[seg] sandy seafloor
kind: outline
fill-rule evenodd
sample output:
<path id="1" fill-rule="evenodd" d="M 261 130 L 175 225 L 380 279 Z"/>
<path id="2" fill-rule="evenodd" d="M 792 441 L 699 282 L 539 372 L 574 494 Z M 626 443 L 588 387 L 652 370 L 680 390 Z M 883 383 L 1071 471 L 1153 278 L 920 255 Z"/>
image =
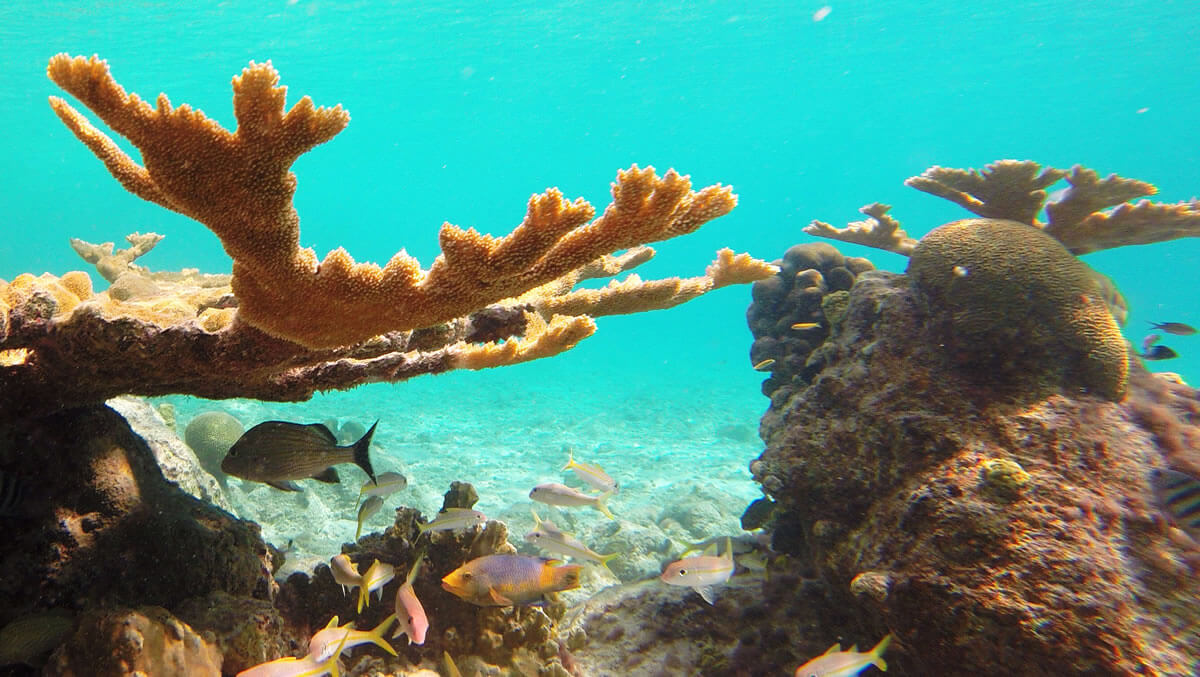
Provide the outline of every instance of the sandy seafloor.
<path id="1" fill-rule="evenodd" d="M 471 482 L 481 496 L 476 508 L 510 526 L 510 542 L 525 552 L 537 552 L 520 541 L 532 525 L 531 508 L 579 536 L 602 554 L 624 547 L 637 551 L 612 567 L 626 581 L 652 576 L 688 542 L 741 532 L 738 519 L 747 504 L 762 494 L 749 475 L 748 464 L 762 452 L 756 425 L 768 401 L 757 392 L 760 375 L 745 367 L 706 372 L 687 359 L 660 361 L 656 368 L 635 365 L 623 373 L 608 366 L 596 367 L 562 356 L 545 362 L 479 372 L 458 372 L 396 384 L 375 384 L 340 393 L 321 395 L 306 403 L 271 403 L 240 399 L 215 401 L 186 397 L 154 398 L 175 405 L 180 438 L 188 422 L 200 412 L 218 409 L 236 416 L 247 427 L 268 419 L 310 422 L 355 420 L 366 427 L 379 418 L 372 451 L 375 472 L 398 471 L 407 476 L 410 486 L 386 500 L 385 507 L 365 523 L 363 534 L 386 529 L 400 504 L 417 508 L 430 518 L 441 506 L 443 495 L 453 480 Z M 366 475 L 354 465 L 342 465 L 340 486 L 302 480 L 303 494 L 288 494 L 262 484 L 231 479 L 228 497 L 239 517 L 259 522 L 266 540 L 281 548 L 293 544 L 283 575 L 312 567 L 339 553 L 341 544 L 352 541 L 356 526 L 356 498 Z M 620 491 L 608 501 L 621 527 L 590 508 L 559 509 L 531 502 L 527 492 L 538 483 L 553 481 L 582 486 L 571 471 L 563 472 L 569 448 L 577 459 L 600 464 L 619 482 Z M 592 590 L 614 580 L 596 569 L 584 588 Z"/>

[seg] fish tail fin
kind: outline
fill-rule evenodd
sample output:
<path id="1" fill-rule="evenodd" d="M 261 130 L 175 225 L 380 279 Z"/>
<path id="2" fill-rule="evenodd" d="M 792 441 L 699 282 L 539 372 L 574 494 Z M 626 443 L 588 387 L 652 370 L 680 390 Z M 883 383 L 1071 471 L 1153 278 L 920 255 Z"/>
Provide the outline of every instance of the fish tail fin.
<path id="1" fill-rule="evenodd" d="M 355 539 L 356 543 L 360 537 L 363 524 L 363 520 L 359 517 L 356 530 Z"/>
<path id="2" fill-rule="evenodd" d="M 569 458 L 568 462 L 561 470 L 565 471 L 575 466 L 573 459 L 573 449 L 568 449 Z"/>
<path id="3" fill-rule="evenodd" d="M 557 568 L 562 572 L 561 582 L 564 586 L 562 590 L 578 589 L 581 585 L 581 580 L 580 573 L 583 567 L 576 565 L 568 565 Z"/>
<path id="4" fill-rule="evenodd" d="M 355 464 L 364 470 L 374 483 L 378 484 L 377 480 L 370 461 L 369 450 L 372 438 L 379 421 L 377 420 L 371 427 L 353 446 L 353 455 Z"/>
<path id="5" fill-rule="evenodd" d="M 894 636 L 890 632 L 869 652 L 872 658 L 871 663 L 881 671 L 887 672 L 887 665 L 882 656 L 888 647 Z"/>
<path id="6" fill-rule="evenodd" d="M 606 516 L 614 521 L 619 521 L 607 507 L 607 500 L 615 493 L 611 490 L 604 493 L 597 498 L 595 504 L 596 509 Z"/>
<path id="7" fill-rule="evenodd" d="M 426 548 L 422 548 L 417 554 L 413 564 L 406 578 L 406 584 L 411 585 L 417 578 L 426 553 Z"/>
<path id="8" fill-rule="evenodd" d="M 599 564 L 606 570 L 610 573 L 613 573 L 609 567 L 607 563 L 619 557 L 622 553 L 612 553 L 607 555 L 599 555 Z"/>
<path id="9" fill-rule="evenodd" d="M 357 606 L 357 613 L 361 613 L 364 606 L 369 606 L 370 595 L 367 589 L 368 588 L 365 579 L 359 587 L 359 596 Z"/>
<path id="10" fill-rule="evenodd" d="M 397 616 L 393 613 L 387 617 L 375 628 L 368 632 L 366 638 L 392 655 L 397 656 L 396 651 L 385 638 L 385 634 L 390 625 L 397 620 Z"/>

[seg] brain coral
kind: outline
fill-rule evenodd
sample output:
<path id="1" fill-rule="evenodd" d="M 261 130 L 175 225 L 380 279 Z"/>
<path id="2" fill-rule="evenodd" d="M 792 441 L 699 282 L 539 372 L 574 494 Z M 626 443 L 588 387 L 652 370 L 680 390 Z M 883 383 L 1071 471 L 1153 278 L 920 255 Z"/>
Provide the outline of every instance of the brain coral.
<path id="1" fill-rule="evenodd" d="M 184 438 L 187 444 L 195 453 L 202 467 L 224 484 L 226 478 L 224 473 L 220 468 L 222 460 L 229 449 L 245 431 L 241 422 L 230 414 L 220 411 L 208 411 L 198 415 L 186 426 Z"/>
<path id="2" fill-rule="evenodd" d="M 1007 384 L 1035 393 L 1058 387 L 1079 387 L 1118 401 L 1124 395 L 1129 367 L 1127 347 L 1090 268 L 1070 253 L 1059 241 L 1028 225 L 1000 219 L 964 219 L 938 227 L 922 238 L 910 257 L 908 275 L 914 288 L 925 301 L 936 327 L 940 323 L 945 332 L 949 356 L 992 384 Z"/>

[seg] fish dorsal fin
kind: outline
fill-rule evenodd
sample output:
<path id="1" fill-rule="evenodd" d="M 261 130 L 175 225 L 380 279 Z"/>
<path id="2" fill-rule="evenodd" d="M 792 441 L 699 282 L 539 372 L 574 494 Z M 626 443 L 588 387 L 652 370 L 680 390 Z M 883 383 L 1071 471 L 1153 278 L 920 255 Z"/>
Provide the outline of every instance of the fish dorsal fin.
<path id="1" fill-rule="evenodd" d="M 338 626 L 339 617 L 335 615 L 329 621 L 325 627 L 325 629 L 333 628 Z"/>
<path id="2" fill-rule="evenodd" d="M 334 433 L 323 423 L 313 423 L 306 426 L 328 441 L 332 445 L 337 446 L 338 441 Z"/>
<path id="3" fill-rule="evenodd" d="M 531 513 L 535 522 L 535 529 L 541 526 L 542 521 L 537 513 L 535 509 L 531 508 Z"/>
<path id="4" fill-rule="evenodd" d="M 714 556 L 718 555 L 718 546 L 716 542 L 712 542 L 707 545 L 704 549 L 702 554 L 705 556 Z"/>
<path id="5" fill-rule="evenodd" d="M 853 644 L 848 651 L 850 653 L 858 653 L 858 649 L 857 644 Z"/>
<path id="6" fill-rule="evenodd" d="M 464 514 L 474 512 L 473 509 L 456 507 L 447 507 L 438 514 L 453 515 L 460 514 Z"/>
<path id="7" fill-rule="evenodd" d="M 841 651 L 840 643 L 835 643 L 822 655 L 827 655 Z"/>
<path id="8" fill-rule="evenodd" d="M 731 539 L 728 535 L 725 539 L 725 560 L 732 564 L 734 558 L 732 546 Z"/>

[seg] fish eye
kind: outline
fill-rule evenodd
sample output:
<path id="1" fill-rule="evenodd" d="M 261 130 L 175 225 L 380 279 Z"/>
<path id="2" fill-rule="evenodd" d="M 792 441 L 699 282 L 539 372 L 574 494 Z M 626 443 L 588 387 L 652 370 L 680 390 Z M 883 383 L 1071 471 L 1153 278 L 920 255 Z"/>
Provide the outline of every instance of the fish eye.
<path id="1" fill-rule="evenodd" d="M 468 580 L 472 578 L 472 574 L 468 572 L 464 572 L 462 576 L 464 580 Z"/>
<path id="2" fill-rule="evenodd" d="M 687 569 L 681 569 L 678 571 L 678 575 L 682 576 L 687 574 Z"/>

